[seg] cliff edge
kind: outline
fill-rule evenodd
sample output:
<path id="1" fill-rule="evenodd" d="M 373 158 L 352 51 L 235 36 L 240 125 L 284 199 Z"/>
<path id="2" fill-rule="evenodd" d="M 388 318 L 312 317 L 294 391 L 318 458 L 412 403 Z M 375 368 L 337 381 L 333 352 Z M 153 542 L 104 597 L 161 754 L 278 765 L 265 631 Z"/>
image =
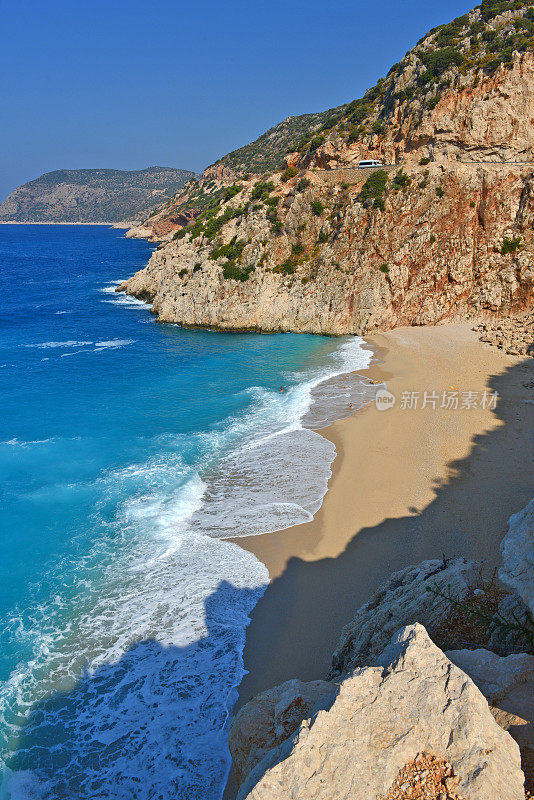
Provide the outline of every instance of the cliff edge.
<path id="1" fill-rule="evenodd" d="M 163 240 L 146 267 L 118 288 L 151 302 L 159 321 L 232 330 L 289 331 L 336 334 L 358 333 L 402 325 L 436 324 L 450 320 L 483 318 L 523 311 L 532 305 L 534 278 L 534 140 L 532 110 L 534 106 L 534 10 L 524 2 L 485 2 L 468 14 L 429 33 L 361 99 L 311 118 L 308 133 L 289 143 L 290 152 L 284 155 L 285 169 L 267 174 L 237 173 L 241 160 L 223 158 L 143 224 L 155 237 Z M 357 169 L 359 159 L 377 158 L 386 166 L 370 170 Z"/>

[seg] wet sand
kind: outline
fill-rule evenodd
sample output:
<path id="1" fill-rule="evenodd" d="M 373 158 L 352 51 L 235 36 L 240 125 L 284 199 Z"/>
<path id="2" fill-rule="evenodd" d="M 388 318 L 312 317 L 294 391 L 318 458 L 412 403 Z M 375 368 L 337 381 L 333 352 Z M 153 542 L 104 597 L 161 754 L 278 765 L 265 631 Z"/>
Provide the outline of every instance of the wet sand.
<path id="1" fill-rule="evenodd" d="M 534 390 L 522 385 L 534 379 L 534 359 L 514 358 L 479 342 L 467 323 L 435 327 L 405 328 L 365 337 L 376 353 L 375 364 L 361 374 L 385 382 L 397 399 L 394 408 L 380 412 L 373 404 L 320 432 L 336 444 L 337 454 L 324 503 L 313 521 L 276 533 L 235 539 L 236 543 L 254 553 L 269 569 L 272 582 L 254 610 L 243 657 L 248 671 L 240 687 L 237 708 L 259 692 L 293 677 L 309 680 L 325 677 L 342 627 L 391 572 L 429 558 L 460 555 L 486 561 L 489 572 L 499 561 L 499 544 L 506 531 L 509 516 L 526 505 L 534 494 L 533 434 L 534 430 Z M 441 408 L 443 392 L 459 391 L 459 409 Z M 417 409 L 402 408 L 402 392 L 419 392 Z M 496 409 L 481 407 L 484 389 L 491 407 L 493 391 L 500 394 Z M 462 408 L 465 392 L 476 392 L 476 407 Z M 436 409 L 431 401 L 422 409 L 423 392 L 437 393 Z M 230 779 L 225 796 L 229 800 L 236 793 Z"/>

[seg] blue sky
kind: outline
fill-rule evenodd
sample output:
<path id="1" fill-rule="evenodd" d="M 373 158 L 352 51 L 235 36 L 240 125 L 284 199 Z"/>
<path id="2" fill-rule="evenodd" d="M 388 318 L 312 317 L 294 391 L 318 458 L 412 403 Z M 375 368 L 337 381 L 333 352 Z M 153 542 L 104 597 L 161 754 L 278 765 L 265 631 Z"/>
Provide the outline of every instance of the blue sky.
<path id="1" fill-rule="evenodd" d="M 468 11 L 471 3 L 458 0 L 393 0 L 340 2 L 281 0 L 158 2 L 111 0 L 0 0 L 0 112 L 0 199 L 18 185 L 46 171 L 61 168 L 104 167 L 135 169 L 154 164 L 200 170 L 223 154 L 250 141 L 287 116 L 328 108 L 358 97 L 404 55 L 428 29 Z"/>

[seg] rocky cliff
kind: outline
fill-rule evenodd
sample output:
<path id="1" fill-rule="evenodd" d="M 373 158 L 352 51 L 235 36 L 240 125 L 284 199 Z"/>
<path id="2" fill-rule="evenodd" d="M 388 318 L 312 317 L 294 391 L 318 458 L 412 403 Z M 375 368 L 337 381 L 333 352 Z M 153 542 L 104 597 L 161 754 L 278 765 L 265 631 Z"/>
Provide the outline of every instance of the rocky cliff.
<path id="1" fill-rule="evenodd" d="M 37 222 L 130 222 L 143 219 L 166 198 L 174 195 L 196 174 L 190 171 L 165 167 L 151 167 L 137 171 L 125 171 L 103 169 L 60 170 L 48 173 L 17 188 L 0 206 L 0 221 Z"/>
<path id="2" fill-rule="evenodd" d="M 433 324 L 452 319 L 477 318 L 524 310 L 532 304 L 534 279 L 534 139 L 532 109 L 534 105 L 534 11 L 526 2 L 489 2 L 428 34 L 362 98 L 313 118 L 308 130 L 296 140 L 289 138 L 284 170 L 261 175 L 241 171 L 243 158 L 223 159 L 146 221 L 144 233 L 164 240 L 146 267 L 119 288 L 150 301 L 160 321 L 225 329 L 286 330 L 334 334 L 357 333 L 404 324 Z M 359 158 L 380 158 L 388 167 L 370 172 L 356 169 Z M 276 150 L 276 138 L 268 140 Z"/>

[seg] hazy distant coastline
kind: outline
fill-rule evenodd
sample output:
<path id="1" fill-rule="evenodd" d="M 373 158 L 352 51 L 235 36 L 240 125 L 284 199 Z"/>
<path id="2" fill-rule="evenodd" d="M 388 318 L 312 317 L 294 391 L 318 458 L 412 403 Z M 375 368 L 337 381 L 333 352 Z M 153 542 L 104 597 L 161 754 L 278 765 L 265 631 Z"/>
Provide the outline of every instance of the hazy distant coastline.
<path id="1" fill-rule="evenodd" d="M 121 228 L 128 229 L 135 223 L 127 222 L 115 222 L 109 221 L 87 222 L 72 222 L 68 221 L 60 222 L 49 222 L 45 221 L 41 222 L 33 221 L 20 221 L 0 220 L 0 225 L 66 225 L 70 226 L 73 225 L 80 226 L 78 225 L 92 226 L 96 225 L 101 226 L 110 226 L 114 228 Z"/>

